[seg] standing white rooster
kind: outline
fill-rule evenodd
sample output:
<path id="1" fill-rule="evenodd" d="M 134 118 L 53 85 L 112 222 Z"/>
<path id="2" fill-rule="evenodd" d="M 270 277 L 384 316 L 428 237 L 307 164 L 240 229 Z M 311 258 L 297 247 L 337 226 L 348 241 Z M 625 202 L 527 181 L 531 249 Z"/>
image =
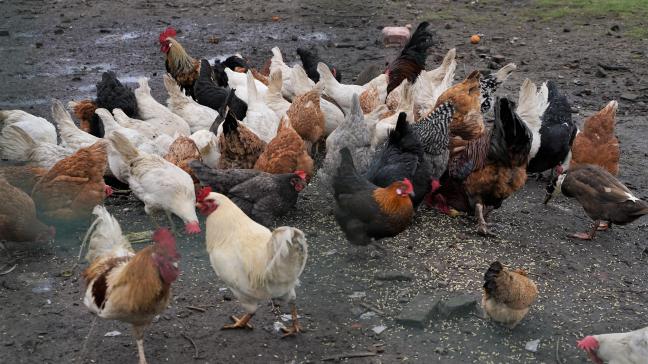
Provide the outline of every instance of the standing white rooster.
<path id="1" fill-rule="evenodd" d="M 588 336 L 578 342 L 578 348 L 586 351 L 591 360 L 597 364 L 609 363 L 610 364 L 644 364 L 648 363 L 648 327 L 625 333 L 617 333 Z"/>
<path id="2" fill-rule="evenodd" d="M 227 197 L 221 194 L 211 192 L 211 188 L 205 187 L 199 193 L 197 206 L 202 215 L 207 216 L 206 225 L 206 246 L 213 269 L 239 300 L 246 312 L 242 318 L 232 317 L 234 324 L 224 326 L 223 329 L 252 328 L 248 323 L 255 313 L 259 302 L 274 298 L 292 302 L 296 299 L 295 287 L 299 284 L 299 277 L 303 271 L 307 260 L 307 246 L 305 236 L 301 230 L 291 227 L 280 227 L 272 231 L 252 220 Z M 301 332 L 295 304 L 291 303 L 292 325 L 284 330 L 286 337 Z"/>
<path id="3" fill-rule="evenodd" d="M 127 180 L 129 185 L 136 197 L 145 203 L 145 212 L 150 215 L 157 211 L 164 211 L 173 228 L 173 221 L 170 214 L 174 214 L 181 218 L 185 224 L 185 233 L 190 234 L 196 234 L 201 232 L 195 209 L 195 193 L 192 179 L 186 172 L 159 156 L 138 151 L 124 135 L 117 131 L 111 134 L 109 138 L 113 146 L 121 155 L 128 168 Z"/>

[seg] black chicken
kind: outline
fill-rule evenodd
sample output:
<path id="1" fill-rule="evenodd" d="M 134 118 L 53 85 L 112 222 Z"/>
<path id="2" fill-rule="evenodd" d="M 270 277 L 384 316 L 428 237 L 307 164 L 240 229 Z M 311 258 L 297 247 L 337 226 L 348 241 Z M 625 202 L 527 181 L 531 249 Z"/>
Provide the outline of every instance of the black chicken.
<path id="1" fill-rule="evenodd" d="M 413 85 L 421 71 L 425 69 L 428 49 L 437 43 L 434 39 L 434 33 L 429 29 L 430 23 L 426 21 L 419 24 L 416 30 L 402 51 L 399 57 L 389 64 L 386 73 L 389 77 L 387 93 L 389 93 L 401 84 L 405 78 Z"/>
<path id="2" fill-rule="evenodd" d="M 304 69 L 310 79 L 315 83 L 319 82 L 320 75 L 317 70 L 317 66 L 319 62 L 325 63 L 329 68 L 332 74 L 338 82 L 341 82 L 341 73 L 336 67 L 329 64 L 323 61 L 319 56 L 317 52 L 314 48 L 310 50 L 303 48 L 298 48 L 296 51 L 300 58 Z"/>
<path id="3" fill-rule="evenodd" d="M 211 186 L 214 190 L 227 196 L 244 212 L 255 221 L 267 227 L 271 227 L 275 217 L 281 216 L 293 209 L 297 201 L 299 192 L 306 186 L 306 174 L 302 171 L 284 174 L 273 174 L 251 169 L 213 169 L 206 166 L 200 161 L 191 161 L 190 166 L 202 185 Z"/>
<path id="4" fill-rule="evenodd" d="M 400 112 L 395 129 L 390 132 L 387 140 L 377 148 L 376 152 L 367 172 L 367 179 L 379 187 L 386 187 L 396 181 L 400 181 L 407 178 L 412 182 L 414 191 L 412 201 L 415 209 L 422 201 L 431 188 L 430 182 L 432 169 L 429 159 L 425 158 L 425 153 L 419 137 L 407 121 L 406 113 Z"/>
<path id="5" fill-rule="evenodd" d="M 112 110 L 116 108 L 122 109 L 125 114 L 132 118 L 138 118 L 139 114 L 137 102 L 135 95 L 132 89 L 122 84 L 117 78 L 116 74 L 110 70 L 102 74 L 102 79 L 96 84 L 97 94 L 95 102 L 96 108 L 103 108 L 108 110 Z M 100 138 L 104 137 L 105 133 L 103 123 L 97 114 L 93 114 L 89 127 L 89 133 Z"/>
<path id="6" fill-rule="evenodd" d="M 229 89 L 218 86 L 215 82 L 212 68 L 207 60 L 203 59 L 201 61 L 200 74 L 194 85 L 194 95 L 198 103 L 218 111 L 225 103 L 229 93 Z M 247 104 L 235 95 L 234 94 L 231 106 L 231 110 L 238 120 L 243 120 L 247 113 Z"/>

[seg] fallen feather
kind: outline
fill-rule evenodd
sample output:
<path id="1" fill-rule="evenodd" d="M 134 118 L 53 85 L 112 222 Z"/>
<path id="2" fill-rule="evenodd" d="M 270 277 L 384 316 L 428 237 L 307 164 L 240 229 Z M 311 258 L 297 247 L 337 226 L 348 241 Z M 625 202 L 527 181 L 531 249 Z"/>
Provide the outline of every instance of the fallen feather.
<path id="1" fill-rule="evenodd" d="M 537 340 L 533 340 L 526 343 L 525 348 L 527 351 L 532 352 L 537 352 L 540 341 L 538 338 Z"/>
<path id="2" fill-rule="evenodd" d="M 112 332 L 108 332 L 103 336 L 108 337 L 113 337 L 120 336 L 123 334 L 119 331 L 110 331 Z"/>

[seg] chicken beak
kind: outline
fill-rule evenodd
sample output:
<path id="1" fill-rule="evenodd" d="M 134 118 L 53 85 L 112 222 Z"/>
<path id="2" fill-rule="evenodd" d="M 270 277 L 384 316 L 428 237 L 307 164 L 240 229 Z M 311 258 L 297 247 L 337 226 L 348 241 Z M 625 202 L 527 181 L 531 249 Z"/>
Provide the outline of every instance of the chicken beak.
<path id="1" fill-rule="evenodd" d="M 413 198 L 415 197 L 415 192 L 413 191 L 412 190 L 409 194 L 410 197 Z"/>
<path id="2" fill-rule="evenodd" d="M 198 202 L 195 204 L 195 206 L 197 209 L 201 209 L 202 207 L 202 203 Z"/>

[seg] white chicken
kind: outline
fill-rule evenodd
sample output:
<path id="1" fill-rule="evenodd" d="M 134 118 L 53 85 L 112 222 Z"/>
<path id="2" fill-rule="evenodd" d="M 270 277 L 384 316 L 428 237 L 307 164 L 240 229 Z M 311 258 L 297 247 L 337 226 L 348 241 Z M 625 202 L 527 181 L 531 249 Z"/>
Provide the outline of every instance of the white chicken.
<path id="1" fill-rule="evenodd" d="M 350 113 L 352 106 L 352 99 L 354 94 L 360 95 L 365 90 L 365 86 L 355 85 L 348 85 L 339 83 L 335 78 L 326 64 L 319 62 L 317 68 L 320 75 L 320 81 L 324 81 L 324 93 L 333 99 L 346 115 Z"/>
<path id="2" fill-rule="evenodd" d="M 252 73 L 248 70 L 247 75 L 248 107 L 247 114 L 243 122 L 248 127 L 264 141 L 268 143 L 273 139 L 276 134 L 279 123 L 279 119 L 273 110 L 268 107 L 263 100 L 263 99 L 257 92 Z"/>
<path id="3" fill-rule="evenodd" d="M 209 130 L 201 130 L 192 134 L 190 137 L 195 143 L 200 152 L 202 158 L 202 162 L 209 167 L 214 169 L 218 168 L 218 164 L 220 159 L 220 149 L 217 136 Z M 222 128 L 219 129 L 222 131 Z"/>
<path id="4" fill-rule="evenodd" d="M 22 130 L 30 136 L 35 142 L 39 142 L 57 144 L 57 136 L 55 126 L 43 118 L 38 117 L 21 110 L 2 110 L 0 113 L 0 159 L 6 159 L 18 161 L 23 161 L 27 160 L 27 152 L 24 144 L 15 142 L 18 133 L 17 129 Z"/>
<path id="5" fill-rule="evenodd" d="M 228 84 L 230 88 L 235 89 L 236 96 L 247 103 L 249 102 L 248 95 L 248 86 L 246 73 L 237 72 L 232 70 L 229 68 L 225 68 L 225 72 L 228 78 Z M 267 86 L 258 80 L 254 79 L 255 84 L 258 96 L 264 99 L 268 90 Z"/>
<path id="6" fill-rule="evenodd" d="M 128 166 L 128 183 L 135 196 L 145 204 L 145 212 L 150 215 L 160 211 L 164 211 L 172 227 L 174 226 L 171 213 L 181 218 L 185 224 L 185 233 L 190 234 L 196 234 L 201 232 L 195 209 L 195 194 L 192 178 L 183 170 L 159 156 L 138 151 L 125 136 L 118 132 L 113 132 L 109 138 L 113 146 L 120 154 Z"/>
<path id="7" fill-rule="evenodd" d="M 413 86 L 414 109 L 416 112 L 416 119 L 418 120 L 427 115 L 433 110 L 439 96 L 452 85 L 457 64 L 455 59 L 456 55 L 456 49 L 452 48 L 445 56 L 440 66 L 434 70 L 428 71 L 423 70 L 417 78 Z"/>
<path id="8" fill-rule="evenodd" d="M 93 144 L 100 139 L 83 131 L 77 127 L 68 111 L 64 107 L 62 103 L 58 100 L 54 100 L 51 107 L 52 117 L 57 125 L 64 145 L 76 150 L 83 147 L 87 147 Z"/>
<path id="9" fill-rule="evenodd" d="M 246 313 L 242 318 L 232 317 L 234 324 L 224 326 L 225 329 L 251 328 L 249 322 L 255 313 L 259 303 L 269 299 L 276 298 L 291 302 L 292 326 L 284 329 L 285 336 L 298 334 L 301 330 L 294 301 L 296 297 L 295 288 L 299 282 L 299 278 L 304 269 L 307 258 L 307 246 L 305 236 L 301 230 L 291 227 L 280 227 L 272 231 L 252 220 L 227 197 L 221 194 L 211 192 L 210 188 L 206 187 L 199 193 L 197 206 L 202 214 L 206 216 L 206 246 L 213 269 L 239 300 Z"/>
<path id="10" fill-rule="evenodd" d="M 402 87 L 402 95 L 396 111 L 395 113 L 378 121 L 373 131 L 372 140 L 372 146 L 375 147 L 382 143 L 387 137 L 390 131 L 396 127 L 398 116 L 401 112 L 407 113 L 407 120 L 410 124 L 414 122 L 414 114 L 413 109 L 414 107 L 413 90 L 406 78 L 399 87 Z"/>
<path id="11" fill-rule="evenodd" d="M 540 130 L 542 123 L 541 117 L 549 106 L 548 97 L 548 89 L 545 82 L 538 90 L 536 86 L 530 79 L 525 79 L 521 87 L 516 112 L 527 126 L 531 132 L 532 136 L 531 148 L 529 153 L 530 157 L 534 157 L 538 152 L 541 142 Z"/>
<path id="12" fill-rule="evenodd" d="M 648 326 L 644 328 L 629 332 L 623 333 L 614 333 L 588 336 L 578 342 L 578 348 L 586 351 L 591 360 L 597 364 L 609 363 L 610 364 L 646 364 L 648 361 Z"/>
<path id="13" fill-rule="evenodd" d="M 218 116 L 218 112 L 212 108 L 201 105 L 196 102 L 190 97 L 185 95 L 180 89 L 176 81 L 170 75 L 164 74 L 164 84 L 169 96 L 166 102 L 169 109 L 170 110 L 185 120 L 189 125 L 192 133 L 201 130 L 208 130 L 213 122 Z"/>
<path id="14" fill-rule="evenodd" d="M 142 77 L 138 81 L 139 87 L 134 90 L 140 115 L 146 122 L 158 129 L 163 133 L 172 136 L 176 133 L 188 136 L 192 133 L 188 123 L 184 119 L 170 111 L 167 107 L 159 103 L 151 96 L 147 78 Z"/>
<path id="15" fill-rule="evenodd" d="M 12 142 L 19 146 L 26 152 L 26 161 L 28 161 L 30 165 L 41 168 L 50 169 L 59 161 L 71 155 L 75 152 L 75 149 L 66 146 L 54 144 L 46 142 L 35 142 L 30 135 L 22 129 L 12 125 L 7 128 L 16 128 L 12 133 L 13 135 L 15 131 L 15 136 Z"/>
<path id="16" fill-rule="evenodd" d="M 293 69 L 284 63 L 282 55 L 280 49 L 277 47 L 272 48 L 273 57 L 271 58 L 270 73 L 271 74 L 277 70 L 282 70 L 282 93 L 284 97 L 291 101 L 295 94 L 295 89 L 293 75 Z M 312 86 L 311 84 L 310 89 L 315 84 L 311 80 Z"/>
<path id="17" fill-rule="evenodd" d="M 282 118 L 290 107 L 291 103 L 286 100 L 283 96 L 281 91 L 282 89 L 282 72 L 280 68 L 271 73 L 269 77 L 269 81 L 268 90 L 265 95 L 265 102 L 268 107 L 274 111 L 278 118 Z"/>
<path id="18" fill-rule="evenodd" d="M 128 128 L 136 130 L 148 139 L 153 139 L 163 134 L 157 129 L 149 123 L 142 120 L 136 119 L 131 118 L 127 115 L 120 108 L 116 108 L 112 110 L 115 121 L 122 126 Z"/>

